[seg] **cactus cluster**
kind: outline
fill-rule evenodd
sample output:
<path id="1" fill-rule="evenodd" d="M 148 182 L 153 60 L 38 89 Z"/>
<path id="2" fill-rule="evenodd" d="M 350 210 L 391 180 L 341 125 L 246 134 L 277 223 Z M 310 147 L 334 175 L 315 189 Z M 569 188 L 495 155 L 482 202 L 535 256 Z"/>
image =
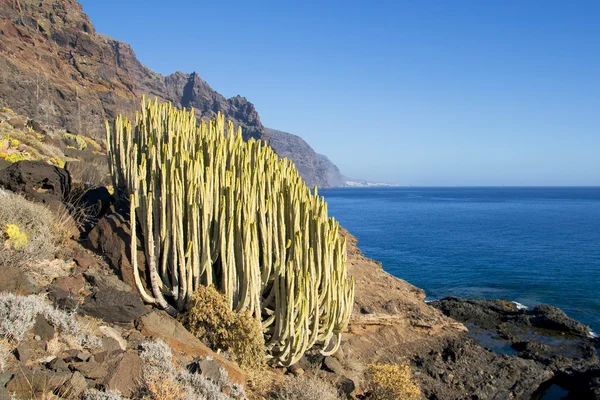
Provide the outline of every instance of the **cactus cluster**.
<path id="1" fill-rule="evenodd" d="M 328 217 L 326 201 L 315 190 L 311 193 L 290 160 L 279 158 L 269 146 L 257 140 L 242 141 L 241 131 L 219 114 L 211 121 L 198 124 L 193 111 L 178 110 L 170 104 L 144 99 L 134 125 L 126 118 L 118 116 L 112 125 L 107 122 L 107 149 L 114 186 L 127 194 L 131 203 L 132 247 L 137 243 L 136 217 L 142 234 L 150 282 L 146 291 L 137 266 L 136 251 L 131 251 L 136 283 L 145 301 L 156 304 L 173 314 L 183 310 L 198 285 L 215 286 L 224 294 L 231 309 L 239 311 L 246 309 L 261 320 L 269 353 L 279 365 L 293 365 L 313 344 L 321 345 L 325 355 L 337 351 L 341 333 L 347 326 L 353 305 L 354 281 L 347 278 L 345 239 L 340 235 L 338 222 Z"/>

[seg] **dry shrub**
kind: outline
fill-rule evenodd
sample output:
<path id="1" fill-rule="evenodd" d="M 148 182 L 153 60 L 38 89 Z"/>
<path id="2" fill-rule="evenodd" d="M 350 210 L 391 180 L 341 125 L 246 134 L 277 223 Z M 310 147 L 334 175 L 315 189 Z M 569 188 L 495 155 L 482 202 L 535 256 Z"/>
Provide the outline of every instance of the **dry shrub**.
<path id="1" fill-rule="evenodd" d="M 186 369 L 177 367 L 173 362 L 171 349 L 167 344 L 160 340 L 141 343 L 141 356 L 145 363 L 143 370 L 143 390 L 135 397 L 147 400 L 176 400 L 183 399 L 229 400 L 233 397 L 238 398 L 245 398 L 243 389 L 230 381 L 227 372 L 221 367 L 218 382 L 211 381 L 201 374 L 191 372 Z M 229 392 L 232 396 L 224 393 Z"/>
<path id="2" fill-rule="evenodd" d="M 12 347 L 8 339 L 4 338 L 0 338 L 0 373 L 3 373 L 10 353 L 12 351 Z"/>
<path id="3" fill-rule="evenodd" d="M 119 391 L 113 390 L 100 391 L 95 389 L 86 389 L 81 396 L 81 400 L 121 400 L 122 397 Z"/>
<path id="4" fill-rule="evenodd" d="M 144 382 L 145 388 L 148 393 L 144 397 L 148 399 L 165 400 L 180 400 L 185 398 L 186 392 L 179 381 L 172 379 L 168 376 L 164 376 L 157 373 L 152 372 L 144 374 Z"/>
<path id="5" fill-rule="evenodd" d="M 55 218 L 51 211 L 43 205 L 31 202 L 21 196 L 0 189 L 0 228 L 3 238 L 0 244 L 0 265 L 9 265 L 20 266 L 35 260 L 52 259 L 57 249 L 56 245 L 57 237 L 53 229 Z M 22 238 L 19 246 L 14 245 L 14 240 L 8 231 L 12 229 L 13 233 L 17 229 L 20 235 L 26 235 L 25 243 Z"/>
<path id="6" fill-rule="evenodd" d="M 371 387 L 371 398 L 378 400 L 418 400 L 422 398 L 422 394 L 419 386 L 414 380 L 411 368 L 407 365 L 385 364 L 372 364 L 368 366 L 367 378 Z"/>
<path id="7" fill-rule="evenodd" d="M 0 293 L 0 337 L 5 337 L 14 341 L 18 342 L 24 339 L 28 331 L 34 326 L 37 316 L 41 315 L 51 324 L 58 329 L 61 333 L 74 336 L 83 347 L 93 348 L 101 346 L 101 340 L 87 332 L 83 326 L 78 322 L 74 315 L 57 309 L 53 306 L 45 301 L 44 295 L 37 295 L 21 296 L 10 293 Z"/>
<path id="8" fill-rule="evenodd" d="M 281 400 L 313 400 L 317 399 L 324 400 L 340 400 L 341 398 L 336 388 L 330 383 L 314 375 L 303 375 L 298 377 L 294 377 L 288 376 L 282 385 L 277 389 L 277 398 Z"/>
<path id="9" fill-rule="evenodd" d="M 221 349 L 233 355 L 234 359 L 243 367 L 249 369 L 262 368 L 265 364 L 265 357 L 266 351 L 261 323 L 248 312 L 237 313 L 230 310 L 225 297 L 213 287 L 200 286 L 191 299 L 188 305 L 188 312 L 181 317 L 182 322 L 190 332 L 205 342 L 213 349 Z"/>

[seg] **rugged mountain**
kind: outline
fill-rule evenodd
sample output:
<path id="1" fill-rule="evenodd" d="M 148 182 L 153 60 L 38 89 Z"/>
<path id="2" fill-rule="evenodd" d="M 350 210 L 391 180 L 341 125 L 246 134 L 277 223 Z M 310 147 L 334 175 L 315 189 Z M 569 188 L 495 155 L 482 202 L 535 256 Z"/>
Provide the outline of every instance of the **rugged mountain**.
<path id="1" fill-rule="evenodd" d="M 139 62 L 130 46 L 104 35 L 96 33 L 93 25 L 76 0 L 0 0 L 0 106 L 8 106 L 45 124 L 60 126 L 72 132 L 93 137 L 104 137 L 103 120 L 115 117 L 118 113 L 133 114 L 143 94 L 170 101 L 180 107 L 194 107 L 200 116 L 210 117 L 219 110 L 242 126 L 245 138 L 253 137 L 268 140 L 268 136 L 252 103 L 240 96 L 227 99 L 215 91 L 196 73 L 188 74 L 177 72 L 166 77 L 153 72 Z"/>
<path id="2" fill-rule="evenodd" d="M 273 129 L 267 128 L 267 131 L 270 135 L 270 144 L 279 156 L 291 159 L 302 176 L 310 187 L 317 185 L 324 188 L 331 187 L 342 186 L 345 180 L 336 166 L 324 155 L 316 153 L 305 140 L 298 136 L 293 134 Z"/>

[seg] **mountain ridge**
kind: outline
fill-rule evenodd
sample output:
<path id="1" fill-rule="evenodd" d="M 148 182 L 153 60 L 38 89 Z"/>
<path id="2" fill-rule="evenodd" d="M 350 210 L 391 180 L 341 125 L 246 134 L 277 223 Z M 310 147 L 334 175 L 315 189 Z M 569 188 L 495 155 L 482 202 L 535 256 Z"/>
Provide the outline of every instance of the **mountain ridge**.
<path id="1" fill-rule="evenodd" d="M 15 3 L 3 0 L 0 3 L 0 39 L 0 106 L 6 106 L 45 124 L 59 126 L 71 132 L 99 139 L 105 137 L 104 121 L 113 119 L 120 113 L 133 117 L 143 94 L 173 103 L 177 107 L 195 108 L 198 118 L 210 119 L 219 111 L 242 128 L 244 139 L 261 139 L 271 143 L 270 131 L 265 128 L 253 103 L 240 95 L 228 98 L 215 91 L 196 71 L 189 74 L 179 71 L 166 76 L 155 72 L 139 61 L 130 45 L 97 31 L 80 4 L 74 0 L 21 0 Z M 303 176 L 309 185 L 332 186 L 337 168 L 331 163 L 311 155 L 315 152 L 307 144 L 306 155 L 291 151 L 279 156 L 291 158 L 295 164 L 315 163 L 308 175 Z M 327 174 L 331 169 L 333 176 L 313 174 Z"/>

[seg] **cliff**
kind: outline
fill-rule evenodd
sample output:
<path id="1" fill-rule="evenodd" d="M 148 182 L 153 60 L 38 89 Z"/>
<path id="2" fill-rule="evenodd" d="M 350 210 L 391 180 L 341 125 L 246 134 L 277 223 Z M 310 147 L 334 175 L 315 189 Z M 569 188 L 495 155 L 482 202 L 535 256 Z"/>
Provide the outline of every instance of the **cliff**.
<path id="1" fill-rule="evenodd" d="M 291 159 L 309 187 L 316 185 L 321 188 L 325 188 L 343 186 L 344 179 L 339 170 L 326 156 L 316 153 L 308 143 L 300 137 L 289 133 L 273 129 L 267 128 L 267 131 L 270 135 L 270 144 L 279 156 Z"/>

